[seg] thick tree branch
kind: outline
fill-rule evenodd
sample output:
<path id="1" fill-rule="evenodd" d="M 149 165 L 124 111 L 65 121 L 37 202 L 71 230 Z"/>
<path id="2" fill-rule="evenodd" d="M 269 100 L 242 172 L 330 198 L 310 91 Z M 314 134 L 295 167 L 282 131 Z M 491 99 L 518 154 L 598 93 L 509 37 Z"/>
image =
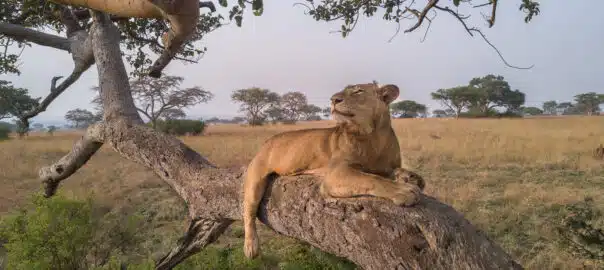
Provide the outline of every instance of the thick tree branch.
<path id="1" fill-rule="evenodd" d="M 47 167 L 40 169 L 39 175 L 45 186 L 45 196 L 49 197 L 55 194 L 57 188 L 59 183 L 73 174 L 89 160 L 103 144 L 104 139 L 103 132 L 103 124 L 92 124 L 87 130 L 86 134 L 84 135 L 75 143 L 70 152 L 55 163 Z"/>
<path id="2" fill-rule="evenodd" d="M 320 179 L 311 176 L 281 177 L 270 185 L 259 212 L 259 220 L 279 233 L 305 241 L 323 250 L 349 259 L 365 269 L 522 269 L 505 252 L 452 208 L 429 197 L 424 197 L 418 206 L 405 208 L 377 198 L 324 199 L 318 189 Z M 195 239 L 209 239 L 208 235 L 215 233 L 232 220 L 239 220 L 241 215 L 241 191 L 243 171 L 214 168 L 209 162 L 174 137 L 157 132 L 147 127 L 120 123 L 112 123 L 105 126 L 104 137 L 122 156 L 150 168 L 173 188 L 187 203 L 190 217 L 194 220 L 199 218 L 214 220 L 206 231 L 194 225 L 188 233 L 184 241 L 158 263 L 162 265 L 174 265 L 204 246 L 211 240 L 190 240 Z"/>
<path id="3" fill-rule="evenodd" d="M 70 52 L 71 49 L 70 42 L 67 38 L 45 33 L 27 28 L 19 25 L 2 22 L 0 22 L 0 34 L 8 36 L 16 40 L 21 41 L 26 40 L 35 43 L 39 45 L 50 47 L 61 50 Z"/>

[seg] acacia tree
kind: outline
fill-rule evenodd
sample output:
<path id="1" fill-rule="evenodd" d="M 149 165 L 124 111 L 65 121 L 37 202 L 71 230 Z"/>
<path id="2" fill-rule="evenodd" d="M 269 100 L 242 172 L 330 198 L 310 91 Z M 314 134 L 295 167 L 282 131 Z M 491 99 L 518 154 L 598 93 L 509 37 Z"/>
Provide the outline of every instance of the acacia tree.
<path id="1" fill-rule="evenodd" d="M 290 123 L 294 123 L 302 119 L 304 112 L 305 108 L 308 104 L 307 102 L 307 98 L 305 94 L 298 91 L 294 91 L 292 92 L 288 92 L 282 95 L 280 99 L 279 103 L 283 116 L 284 120 Z"/>
<path id="2" fill-rule="evenodd" d="M 73 127 L 77 129 L 81 128 L 85 128 L 96 122 L 97 119 L 93 113 L 85 109 L 82 109 L 78 108 L 76 109 L 70 110 L 66 113 L 65 118 L 67 121 L 72 123 Z"/>
<path id="3" fill-rule="evenodd" d="M 524 114 L 533 115 L 539 115 L 543 114 L 544 111 L 539 108 L 535 107 L 522 107 L 521 110 Z"/>
<path id="4" fill-rule="evenodd" d="M 153 128 L 156 128 L 156 124 L 159 119 L 173 119 L 182 118 L 186 116 L 183 110 L 185 108 L 210 101 L 213 97 L 212 93 L 197 86 L 186 88 L 179 87 L 185 78 L 178 76 L 171 76 L 165 75 L 158 78 L 154 78 L 146 76 L 140 77 L 130 82 L 131 92 L 136 104 L 136 109 L 150 121 Z M 92 103 L 102 110 L 102 101 L 98 95 L 93 99 Z M 91 89 L 97 92 L 100 87 L 96 86 Z"/>
<path id="5" fill-rule="evenodd" d="M 471 104 L 467 96 L 469 91 L 467 86 L 459 86 L 455 87 L 446 89 L 440 89 L 435 92 L 431 93 L 432 99 L 437 100 L 444 106 L 455 113 L 456 118 L 458 118 L 461 112 Z"/>
<path id="6" fill-rule="evenodd" d="M 156 269 L 169 269 L 215 240 L 235 220 L 241 217 L 241 171 L 220 169 L 176 138 L 144 126 L 134 104 L 119 42 L 130 44 L 125 50 L 136 50 L 142 43 L 146 46 L 159 39 L 158 29 L 166 29 L 161 22 L 110 16 L 101 11 L 114 14 L 118 1 L 125 4 L 117 13 L 140 18 L 145 12 L 165 15 L 172 24 L 169 14 L 182 14 L 191 8 L 180 6 L 184 0 L 147 0 L 153 4 L 149 10 L 128 3 L 145 3 L 138 1 L 106 0 L 79 1 L 86 7 L 106 3 L 114 9 L 87 12 L 84 8 L 73 8 L 38 0 L 15 1 L 2 1 L 0 31 L 2 40 L 9 39 L 19 45 L 34 43 L 73 53 L 75 65 L 73 73 L 57 86 L 58 76 L 51 81 L 51 92 L 36 109 L 29 112 L 32 117 L 45 110 L 48 105 L 95 62 L 98 71 L 101 101 L 104 109 L 102 121 L 91 125 L 86 132 L 74 145 L 72 150 L 57 162 L 40 170 L 40 176 L 44 183 L 46 196 L 53 196 L 60 182 L 70 176 L 85 164 L 104 143 L 108 144 L 122 156 L 149 168 L 173 188 L 186 203 L 191 223 L 185 235 L 172 251 L 157 262 Z M 453 209 L 428 196 L 423 196 L 419 205 L 409 208 L 398 207 L 389 202 L 375 198 L 358 198 L 337 200 L 321 197 L 318 187 L 320 176 L 290 176 L 270 184 L 258 213 L 259 220 L 281 233 L 310 243 L 323 250 L 349 259 L 365 269 L 419 268 L 426 269 L 521 269 L 498 245 L 493 243 Z M 411 15 L 416 16 L 416 22 L 404 32 L 411 32 L 432 20 L 427 14 L 439 11 L 455 16 L 470 33 L 483 33 L 467 26 L 464 19 L 450 7 L 438 4 L 439 0 L 431 0 L 419 11 L 414 6 L 420 1 L 323 1 L 319 6 L 308 0 L 311 16 L 318 20 L 345 20 L 342 33 L 347 34 L 361 12 L 371 17 L 379 8 L 385 11 L 384 19 L 399 22 Z M 522 0 L 521 10 L 527 11 L 526 22 L 538 12 L 538 4 L 530 0 Z M 238 5 L 231 9 L 230 16 L 241 26 L 242 10 L 248 2 L 239 0 Z M 2 59 L 3 71 L 10 71 L 18 67 L 10 57 L 17 54 L 6 54 Z M 37 31 L 47 26 L 64 31 L 68 38 Z M 489 25 L 494 25 L 497 1 L 491 1 L 485 5 L 492 7 Z M 254 0 L 251 5 L 258 15 L 262 12 L 262 1 Z M 470 1 L 454 1 L 453 5 L 471 5 Z M 203 18 L 197 21 L 198 34 Z M 184 50 L 191 49 L 190 42 L 185 45 Z M 220 5 L 227 6 L 226 1 L 220 0 Z M 151 38 L 140 37 L 147 33 Z"/>
<path id="7" fill-rule="evenodd" d="M 391 112 L 395 117 L 408 118 L 414 118 L 421 115 L 425 115 L 427 111 L 426 105 L 418 103 L 414 101 L 410 100 L 405 100 L 390 104 L 390 108 Z"/>
<path id="8" fill-rule="evenodd" d="M 235 90 L 231 96 L 232 100 L 241 104 L 239 111 L 246 113 L 249 125 L 261 125 L 266 118 L 270 108 L 276 107 L 278 108 L 280 100 L 280 96 L 278 94 L 267 89 L 263 89 L 256 87 L 251 87 L 251 88 Z M 275 116 L 275 112 L 270 112 Z"/>
<path id="9" fill-rule="evenodd" d="M 301 115 L 301 119 L 308 121 L 312 121 L 319 120 L 321 119 L 319 115 L 318 114 L 322 112 L 321 108 L 313 104 L 307 104 L 302 108 Z"/>
<path id="10" fill-rule="evenodd" d="M 558 105 L 558 104 L 556 101 L 552 100 L 550 101 L 544 102 L 542 106 L 544 113 L 550 115 L 554 115 L 557 113 L 556 109 Z"/>
<path id="11" fill-rule="evenodd" d="M 26 114 L 38 105 L 39 99 L 30 97 L 27 89 L 14 87 L 10 82 L 6 81 L 0 80 L 0 119 L 13 117 L 18 119 L 16 122 L 17 126 L 16 131 L 20 138 L 29 133 L 29 124 L 27 120 L 23 120 Z"/>
<path id="12" fill-rule="evenodd" d="M 598 113 L 600 110 L 599 106 L 604 102 L 604 94 L 598 94 L 594 92 L 587 92 L 589 93 L 584 93 L 576 95 L 574 97 L 578 107 L 586 114 L 590 116 L 594 113 Z"/>

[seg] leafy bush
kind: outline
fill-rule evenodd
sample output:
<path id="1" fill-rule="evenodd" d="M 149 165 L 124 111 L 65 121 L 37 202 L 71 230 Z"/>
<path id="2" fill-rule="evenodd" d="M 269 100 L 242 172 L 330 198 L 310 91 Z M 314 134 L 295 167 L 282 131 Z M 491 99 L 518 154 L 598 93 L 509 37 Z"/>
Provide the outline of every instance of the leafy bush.
<path id="1" fill-rule="evenodd" d="M 10 126 L 0 124 L 0 141 L 4 140 L 9 139 L 9 136 L 11 132 Z"/>
<path id="2" fill-rule="evenodd" d="M 114 213 L 100 214 L 98 207 L 95 208 L 91 200 L 81 201 L 68 199 L 58 194 L 48 199 L 39 195 L 34 197 L 31 202 L 31 207 L 25 208 L 4 218 L 0 223 L 0 239 L 5 239 L 4 247 L 6 251 L 5 265 L 7 269 L 90 269 L 96 266 L 111 264 L 110 258 L 117 259 L 124 259 L 127 254 L 130 259 L 138 252 L 137 246 L 142 242 L 138 235 L 141 219 L 136 215 L 115 215 Z"/>
<path id="3" fill-rule="evenodd" d="M 4 219 L 0 227 L 0 237 L 7 241 L 4 245 L 7 251 L 6 265 L 7 269 L 80 269 L 87 268 L 86 257 L 89 249 L 93 247 L 93 238 L 94 234 L 91 201 L 79 202 L 58 196 L 47 199 L 37 195 L 33 200 L 33 210 L 22 210 Z"/>
<path id="4" fill-rule="evenodd" d="M 0 223 L 0 240 L 5 242 L 6 258 L 0 260 L 0 264 L 7 269 L 79 269 L 112 270 L 126 269 L 133 270 L 154 270 L 154 263 L 149 254 L 142 253 L 140 249 L 145 240 L 140 236 L 141 226 L 146 223 L 137 215 L 109 212 L 101 213 L 103 209 L 94 205 L 91 200 L 81 201 L 65 198 L 59 194 L 47 199 L 39 195 L 32 198 L 31 206 L 5 217 Z M 242 242 L 224 247 L 209 245 L 200 252 L 179 264 L 175 269 L 274 269 L 291 270 L 306 269 L 347 270 L 357 269 L 354 264 L 344 259 L 323 252 L 307 244 L 288 239 L 272 238 L 263 247 L 264 252 L 257 259 L 249 260 L 243 255 Z M 235 228 L 233 237 L 241 239 L 243 233 Z"/>
<path id="5" fill-rule="evenodd" d="M 556 228 L 559 237 L 557 242 L 563 249 L 577 257 L 592 261 L 604 267 L 604 218 L 603 213 L 595 206 L 592 198 L 585 198 L 585 201 L 569 204 L 564 206 L 565 217 L 559 223 Z"/>
<path id="6" fill-rule="evenodd" d="M 201 135 L 205 128 L 205 122 L 200 120 L 180 119 L 172 119 L 168 120 L 158 120 L 156 123 L 156 129 L 163 132 L 173 135 L 179 136 L 188 134 L 195 135 Z"/>

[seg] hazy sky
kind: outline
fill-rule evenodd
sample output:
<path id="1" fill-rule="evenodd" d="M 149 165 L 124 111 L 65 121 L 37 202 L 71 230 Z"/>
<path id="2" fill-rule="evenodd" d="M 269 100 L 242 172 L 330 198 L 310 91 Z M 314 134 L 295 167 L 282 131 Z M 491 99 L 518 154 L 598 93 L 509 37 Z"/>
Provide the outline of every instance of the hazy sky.
<path id="1" fill-rule="evenodd" d="M 229 117 L 238 115 L 238 105 L 229 99 L 233 90 L 255 86 L 266 88 L 279 93 L 296 90 L 306 93 L 310 102 L 322 107 L 327 105 L 329 96 L 347 84 L 369 82 L 374 79 L 383 84 L 390 83 L 398 85 L 402 91 L 399 100 L 408 99 L 427 104 L 431 110 L 441 106 L 430 98 L 429 93 L 438 89 L 465 84 L 472 78 L 492 73 L 504 76 L 514 89 L 519 89 L 527 94 L 527 106 L 539 106 L 546 100 L 571 100 L 574 94 L 591 91 L 604 92 L 604 34 L 604 17 L 599 14 L 604 8 L 604 1 L 586 0 L 564 1 L 541 1 L 541 14 L 528 24 L 523 21 L 524 13 L 517 10 L 521 0 L 500 1 L 496 24 L 491 30 L 475 10 L 472 19 L 498 47 L 512 64 L 523 66 L 536 65 L 530 70 L 519 70 L 506 67 L 491 48 L 478 37 L 471 38 L 456 20 L 442 12 L 432 25 L 426 41 L 421 44 L 422 30 L 409 34 L 400 34 L 389 43 L 397 25 L 381 20 L 381 12 L 373 19 L 363 18 L 349 37 L 343 39 L 339 33 L 329 33 L 339 28 L 339 22 L 328 23 L 315 21 L 304 13 L 302 7 L 292 7 L 293 1 L 265 1 L 265 13 L 258 18 L 246 13 L 242 29 L 232 24 L 221 28 L 209 34 L 202 43 L 208 47 L 208 52 L 198 64 L 184 64 L 174 60 L 165 71 L 169 74 L 185 77 L 184 87 L 198 85 L 214 93 L 215 99 L 187 110 L 190 117 L 211 116 Z M 13 81 L 16 86 L 28 88 L 34 96 L 46 96 L 51 78 L 58 75 L 68 76 L 73 66 L 70 55 L 62 51 L 35 45 L 26 49 L 22 57 L 21 76 L 0 75 L 0 79 Z M 98 84 L 96 67 L 92 66 L 77 82 L 34 121 L 61 121 L 66 111 L 76 108 L 91 108 L 89 102 L 95 94 L 88 88 Z"/>

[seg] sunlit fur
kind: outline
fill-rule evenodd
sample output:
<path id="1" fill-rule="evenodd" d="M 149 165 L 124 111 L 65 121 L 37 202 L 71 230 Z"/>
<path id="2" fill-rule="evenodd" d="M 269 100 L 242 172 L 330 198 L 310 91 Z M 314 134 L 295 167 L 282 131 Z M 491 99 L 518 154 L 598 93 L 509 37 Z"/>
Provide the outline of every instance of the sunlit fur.
<path id="1" fill-rule="evenodd" d="M 246 257 L 253 258 L 259 254 L 259 243 L 255 223 L 258 207 L 267 186 L 267 176 L 274 173 L 280 175 L 313 174 L 322 176 L 321 191 L 324 196 L 339 198 L 367 195 L 389 199 L 399 205 L 409 206 L 416 203 L 424 183 L 415 186 L 407 181 L 394 182 L 390 179 L 395 175 L 415 175 L 399 167 L 401 163 L 399 144 L 392 128 L 388 105 L 399 96 L 399 88 L 394 85 L 379 86 L 373 83 L 350 85 L 331 96 L 331 114 L 338 124 L 334 127 L 289 131 L 274 136 L 267 140 L 249 164 L 244 185 L 243 219 L 244 223 L 244 252 Z"/>

